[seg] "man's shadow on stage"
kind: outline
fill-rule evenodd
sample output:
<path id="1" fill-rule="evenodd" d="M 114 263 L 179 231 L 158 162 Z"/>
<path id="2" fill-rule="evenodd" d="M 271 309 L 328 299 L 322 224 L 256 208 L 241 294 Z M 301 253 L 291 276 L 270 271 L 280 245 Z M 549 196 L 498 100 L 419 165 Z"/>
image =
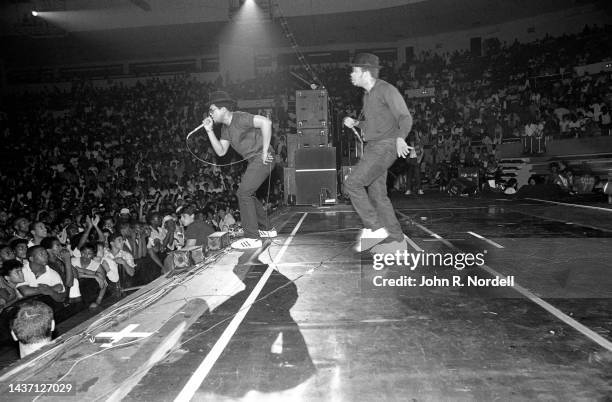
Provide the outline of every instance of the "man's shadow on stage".
<path id="1" fill-rule="evenodd" d="M 298 326 L 291 316 L 290 311 L 298 299 L 297 285 L 274 269 L 255 301 L 251 306 L 242 323 L 200 388 L 201 392 L 212 393 L 233 397 L 241 397 L 251 390 L 267 393 L 292 389 L 310 378 L 316 371 L 308 351 L 307 346 Z M 251 293 L 268 267 L 257 259 L 257 254 L 245 253 L 234 270 L 247 287 L 218 308 L 217 314 L 223 314 L 222 310 L 236 312 Z"/>

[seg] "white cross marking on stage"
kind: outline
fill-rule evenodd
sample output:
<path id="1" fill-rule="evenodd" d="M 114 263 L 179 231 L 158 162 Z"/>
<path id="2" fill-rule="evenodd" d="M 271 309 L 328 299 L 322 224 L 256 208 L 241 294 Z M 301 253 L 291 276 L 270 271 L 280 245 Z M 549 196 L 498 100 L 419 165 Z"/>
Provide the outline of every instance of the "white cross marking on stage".
<path id="1" fill-rule="evenodd" d="M 102 344 L 101 347 L 107 348 L 115 345 L 114 343 L 124 338 L 144 338 L 149 336 L 153 333 L 149 332 L 130 332 L 134 329 L 140 325 L 138 324 L 131 324 L 119 332 L 104 332 L 100 333 L 95 336 L 97 338 L 111 338 L 111 342 Z"/>

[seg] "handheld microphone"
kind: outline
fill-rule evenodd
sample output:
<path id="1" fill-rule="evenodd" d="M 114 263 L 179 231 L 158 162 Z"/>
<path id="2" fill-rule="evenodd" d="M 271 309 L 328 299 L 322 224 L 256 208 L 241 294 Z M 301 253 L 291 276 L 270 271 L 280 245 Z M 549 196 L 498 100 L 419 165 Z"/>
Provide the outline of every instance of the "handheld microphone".
<path id="1" fill-rule="evenodd" d="M 187 138 L 192 135 L 192 134 L 205 127 L 205 123 L 203 122 L 202 124 L 198 126 L 190 132 L 188 133 Z M 209 119 L 209 117 L 206 118 Z"/>
<path id="2" fill-rule="evenodd" d="M 188 139 L 191 135 L 199 130 L 204 127 L 204 123 L 203 123 L 197 127 L 190 132 L 188 133 L 187 137 Z"/>
<path id="3" fill-rule="evenodd" d="M 354 133 L 360 142 L 363 143 L 363 139 L 361 137 L 360 133 L 356 130 L 354 126 L 349 128 L 354 132 Z"/>

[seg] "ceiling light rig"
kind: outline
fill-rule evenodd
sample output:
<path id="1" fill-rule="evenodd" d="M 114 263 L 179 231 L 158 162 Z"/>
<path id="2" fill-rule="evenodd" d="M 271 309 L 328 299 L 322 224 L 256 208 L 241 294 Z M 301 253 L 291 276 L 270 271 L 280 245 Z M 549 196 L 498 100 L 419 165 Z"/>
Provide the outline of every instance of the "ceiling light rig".
<path id="1" fill-rule="evenodd" d="M 32 0 L 17 7 L 17 11 L 16 18 L 11 30 L 12 35 L 21 36 L 26 36 L 34 38 L 63 37 L 68 33 L 55 23 L 55 17 L 60 13 L 66 10 L 66 0 Z"/>
<path id="2" fill-rule="evenodd" d="M 258 8 L 259 13 L 257 13 L 263 17 L 260 21 L 269 21 L 273 20 L 273 4 L 272 0 L 229 0 L 229 5 L 228 12 L 230 20 L 234 20 L 237 13 L 238 14 L 243 7 L 250 7 L 254 6 Z"/>

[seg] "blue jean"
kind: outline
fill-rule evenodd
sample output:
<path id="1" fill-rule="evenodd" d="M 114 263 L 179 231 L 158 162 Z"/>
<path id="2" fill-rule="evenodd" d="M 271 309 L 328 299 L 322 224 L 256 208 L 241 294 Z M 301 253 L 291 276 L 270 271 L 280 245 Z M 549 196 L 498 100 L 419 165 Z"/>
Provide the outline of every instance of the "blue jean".
<path id="1" fill-rule="evenodd" d="M 362 158 L 352 171 L 345 184 L 345 188 L 350 197 L 352 203 L 355 210 L 360 217 L 365 227 L 374 230 L 384 227 L 389 232 L 389 240 L 400 241 L 404 239 L 402 230 L 391 203 L 388 197 L 386 182 L 388 168 L 397 160 L 396 138 L 367 142 Z"/>
<path id="2" fill-rule="evenodd" d="M 242 178 L 236 195 L 238 199 L 242 225 L 246 238 L 259 238 L 259 229 L 265 230 L 269 230 L 268 223 L 267 214 L 261 202 L 256 198 L 255 193 L 270 174 L 274 166 L 273 162 L 266 164 L 262 162 L 261 152 L 250 159 L 246 170 Z"/>

